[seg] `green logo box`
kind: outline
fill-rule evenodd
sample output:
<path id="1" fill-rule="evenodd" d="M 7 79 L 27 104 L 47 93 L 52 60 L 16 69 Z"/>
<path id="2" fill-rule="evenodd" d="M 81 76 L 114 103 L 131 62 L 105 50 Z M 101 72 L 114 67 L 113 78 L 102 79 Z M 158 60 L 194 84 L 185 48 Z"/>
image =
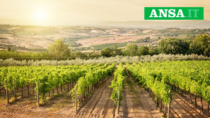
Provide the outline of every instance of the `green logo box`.
<path id="1" fill-rule="evenodd" d="M 204 8 L 202 7 L 144 7 L 144 19 L 147 20 L 204 20 Z"/>

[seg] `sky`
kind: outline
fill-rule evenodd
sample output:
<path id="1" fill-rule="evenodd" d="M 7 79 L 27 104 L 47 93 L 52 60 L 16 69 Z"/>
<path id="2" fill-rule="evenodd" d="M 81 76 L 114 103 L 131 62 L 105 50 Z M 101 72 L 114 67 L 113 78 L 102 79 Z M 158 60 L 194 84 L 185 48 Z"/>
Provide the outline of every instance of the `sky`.
<path id="1" fill-rule="evenodd" d="M 210 20 L 210 0 L 0 0 L 0 23 L 7 24 L 40 25 L 70 25 L 74 24 L 78 25 L 109 21 L 144 21 L 144 7 L 204 7 L 204 20 Z"/>

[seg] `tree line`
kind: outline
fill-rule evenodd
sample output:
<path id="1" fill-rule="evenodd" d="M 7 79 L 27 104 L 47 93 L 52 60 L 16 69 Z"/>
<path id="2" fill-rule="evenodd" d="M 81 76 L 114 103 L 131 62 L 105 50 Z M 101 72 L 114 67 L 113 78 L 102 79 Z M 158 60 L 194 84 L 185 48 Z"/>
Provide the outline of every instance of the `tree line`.
<path id="1" fill-rule="evenodd" d="M 177 38 L 171 38 L 163 39 L 159 42 L 157 47 L 151 46 L 138 46 L 135 44 L 129 44 L 124 48 L 119 48 L 115 45 L 113 49 L 109 48 L 102 49 L 100 52 L 86 52 L 84 53 L 79 51 L 73 52 L 69 49 L 67 45 L 60 39 L 58 39 L 53 43 L 48 46 L 48 50 L 47 51 L 35 52 L 22 52 L 12 51 L 10 47 L 8 47 L 8 50 L 4 50 L 0 51 L 0 59 L 5 59 L 12 58 L 18 60 L 43 60 L 41 59 L 50 60 L 62 60 L 80 58 L 84 59 L 97 58 L 102 56 L 104 57 L 108 57 L 120 55 L 127 56 L 133 56 L 152 55 L 156 55 L 161 53 L 166 54 L 195 54 L 207 56 L 210 56 L 210 37 L 206 34 L 201 34 L 203 35 L 199 35 L 193 39 Z"/>
<path id="2" fill-rule="evenodd" d="M 210 38 L 208 35 L 205 34 L 199 35 L 192 40 L 191 39 L 179 38 L 172 38 L 174 37 L 169 38 L 160 40 L 157 47 L 149 46 L 138 46 L 135 44 L 131 44 L 127 45 L 125 49 L 119 49 L 115 47 L 114 49 L 106 48 L 102 50 L 101 51 L 101 56 L 105 56 L 108 57 L 118 55 L 133 56 L 150 55 L 154 55 L 162 53 L 165 54 L 185 54 L 183 55 L 190 54 L 195 54 L 207 56 L 210 56 Z"/>

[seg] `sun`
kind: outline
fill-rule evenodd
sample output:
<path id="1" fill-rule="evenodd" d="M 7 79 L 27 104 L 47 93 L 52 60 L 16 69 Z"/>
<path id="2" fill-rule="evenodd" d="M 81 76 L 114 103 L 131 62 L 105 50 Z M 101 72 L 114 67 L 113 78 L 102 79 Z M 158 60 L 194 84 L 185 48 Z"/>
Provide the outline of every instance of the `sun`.
<path id="1" fill-rule="evenodd" d="M 27 13 L 30 13 L 31 19 L 31 24 L 36 25 L 49 25 L 52 19 L 52 9 L 48 4 L 42 3 L 39 4 L 39 3 L 35 4 L 34 4 L 30 11 Z"/>
<path id="2" fill-rule="evenodd" d="M 47 15 L 45 11 L 38 11 L 35 13 L 35 17 L 36 21 L 43 22 L 47 20 Z"/>

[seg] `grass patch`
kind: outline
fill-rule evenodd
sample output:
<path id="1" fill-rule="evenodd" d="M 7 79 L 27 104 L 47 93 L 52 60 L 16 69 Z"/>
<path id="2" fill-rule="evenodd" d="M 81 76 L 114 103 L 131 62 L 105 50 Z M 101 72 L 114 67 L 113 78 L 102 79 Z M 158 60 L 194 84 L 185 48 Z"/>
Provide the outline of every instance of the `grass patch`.
<path id="1" fill-rule="evenodd" d="M 56 111 L 61 109 L 65 107 L 64 106 L 63 104 L 55 104 L 57 105 L 52 107 L 48 110 L 51 111 Z"/>
<path id="2" fill-rule="evenodd" d="M 138 94 L 134 87 L 133 86 L 133 85 L 130 79 L 128 78 L 126 78 L 127 84 L 129 86 L 129 90 L 132 91 L 136 96 Z"/>

